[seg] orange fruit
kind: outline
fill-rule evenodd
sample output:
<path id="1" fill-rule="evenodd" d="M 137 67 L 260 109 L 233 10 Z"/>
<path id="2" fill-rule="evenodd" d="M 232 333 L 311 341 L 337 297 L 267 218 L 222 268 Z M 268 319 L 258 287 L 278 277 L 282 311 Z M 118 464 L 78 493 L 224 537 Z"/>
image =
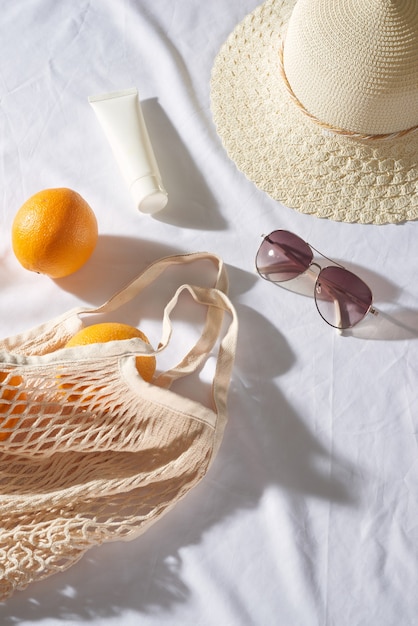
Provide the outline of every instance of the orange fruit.
<path id="1" fill-rule="evenodd" d="M 18 422 L 19 418 L 10 416 L 22 414 L 24 412 L 26 404 L 26 394 L 19 389 L 23 381 L 20 376 L 11 376 L 6 372 L 0 372 L 0 442 L 9 438 L 11 434 L 9 430 L 3 430 L 3 428 L 8 429 L 14 428 Z"/>
<path id="2" fill-rule="evenodd" d="M 22 266 L 29 270 L 50 276 L 52 278 L 60 278 L 71 274 L 80 268 L 88 260 L 96 246 L 98 235 L 97 221 L 94 212 L 86 201 L 76 192 L 67 188 L 56 188 L 42 190 L 29 198 L 20 208 L 15 216 L 12 226 L 12 245 L 14 253 Z"/>
<path id="3" fill-rule="evenodd" d="M 117 340 L 124 340 L 137 337 L 149 344 L 150 342 L 144 333 L 135 327 L 123 323 L 113 322 L 105 322 L 88 326 L 83 328 L 74 335 L 67 343 L 65 347 L 71 347 L 95 343 L 100 343 Z M 156 360 L 154 356 L 138 356 L 136 359 L 136 366 L 139 373 L 145 381 L 150 382 L 154 375 L 156 367 Z"/>

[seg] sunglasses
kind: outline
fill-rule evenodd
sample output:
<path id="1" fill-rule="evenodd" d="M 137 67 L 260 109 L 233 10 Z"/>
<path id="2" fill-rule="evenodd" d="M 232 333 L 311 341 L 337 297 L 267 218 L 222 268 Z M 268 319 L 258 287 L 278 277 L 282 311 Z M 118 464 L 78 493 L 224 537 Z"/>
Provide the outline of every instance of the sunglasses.
<path id="1" fill-rule="evenodd" d="M 303 274 L 314 266 L 319 270 L 316 279 L 314 290 L 315 303 L 319 313 L 326 323 L 335 328 L 342 329 L 349 329 L 356 325 L 369 313 L 377 315 L 377 311 L 372 306 L 373 297 L 370 288 L 357 276 L 339 264 L 326 257 L 298 236 L 285 230 L 277 230 L 264 237 L 256 256 L 256 269 L 261 277 L 274 283 L 279 283 L 291 280 Z M 335 265 L 322 268 L 313 261 L 313 250 Z"/>

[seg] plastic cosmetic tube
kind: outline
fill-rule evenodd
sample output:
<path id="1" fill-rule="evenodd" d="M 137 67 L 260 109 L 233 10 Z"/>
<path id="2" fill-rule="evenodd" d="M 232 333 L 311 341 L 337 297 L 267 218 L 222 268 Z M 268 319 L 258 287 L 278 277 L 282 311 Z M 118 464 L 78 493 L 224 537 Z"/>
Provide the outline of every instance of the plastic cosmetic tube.
<path id="1" fill-rule="evenodd" d="M 161 176 L 148 133 L 136 89 L 127 90 L 89 97 L 88 100 L 101 124 L 105 134 L 113 150 L 114 155 L 137 207 L 140 211 L 150 214 L 157 212 L 166 206 L 168 198 L 162 183 Z"/>

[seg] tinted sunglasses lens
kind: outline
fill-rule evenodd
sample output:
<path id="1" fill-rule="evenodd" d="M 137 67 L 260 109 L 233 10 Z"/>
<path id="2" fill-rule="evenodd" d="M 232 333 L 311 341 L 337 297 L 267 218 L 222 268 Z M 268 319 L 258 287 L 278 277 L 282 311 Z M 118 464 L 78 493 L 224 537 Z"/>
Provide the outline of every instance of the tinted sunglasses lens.
<path id="1" fill-rule="evenodd" d="M 333 266 L 324 268 L 320 273 L 317 280 L 315 290 L 315 299 L 317 308 L 320 314 L 327 323 L 337 328 L 344 329 L 351 328 L 363 319 L 368 312 L 372 304 L 372 294 L 368 286 L 358 277 L 354 274 L 343 268 Z"/>
<path id="2" fill-rule="evenodd" d="M 308 244 L 292 233 L 282 230 L 278 230 L 265 237 L 258 251 L 256 259 L 256 264 L 257 270 L 262 277 L 273 282 L 284 282 L 302 274 L 310 265 L 313 256 L 312 251 Z"/>

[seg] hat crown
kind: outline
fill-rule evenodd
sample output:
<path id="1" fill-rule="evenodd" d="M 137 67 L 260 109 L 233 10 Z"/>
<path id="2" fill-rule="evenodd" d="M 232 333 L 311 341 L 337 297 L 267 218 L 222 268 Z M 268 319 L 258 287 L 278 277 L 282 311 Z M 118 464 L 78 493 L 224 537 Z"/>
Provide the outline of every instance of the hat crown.
<path id="1" fill-rule="evenodd" d="M 307 111 L 323 123 L 357 133 L 372 134 L 395 133 L 418 125 L 418 0 L 298 0 L 290 18 L 284 44 L 283 62 L 287 80 L 293 93 Z"/>

